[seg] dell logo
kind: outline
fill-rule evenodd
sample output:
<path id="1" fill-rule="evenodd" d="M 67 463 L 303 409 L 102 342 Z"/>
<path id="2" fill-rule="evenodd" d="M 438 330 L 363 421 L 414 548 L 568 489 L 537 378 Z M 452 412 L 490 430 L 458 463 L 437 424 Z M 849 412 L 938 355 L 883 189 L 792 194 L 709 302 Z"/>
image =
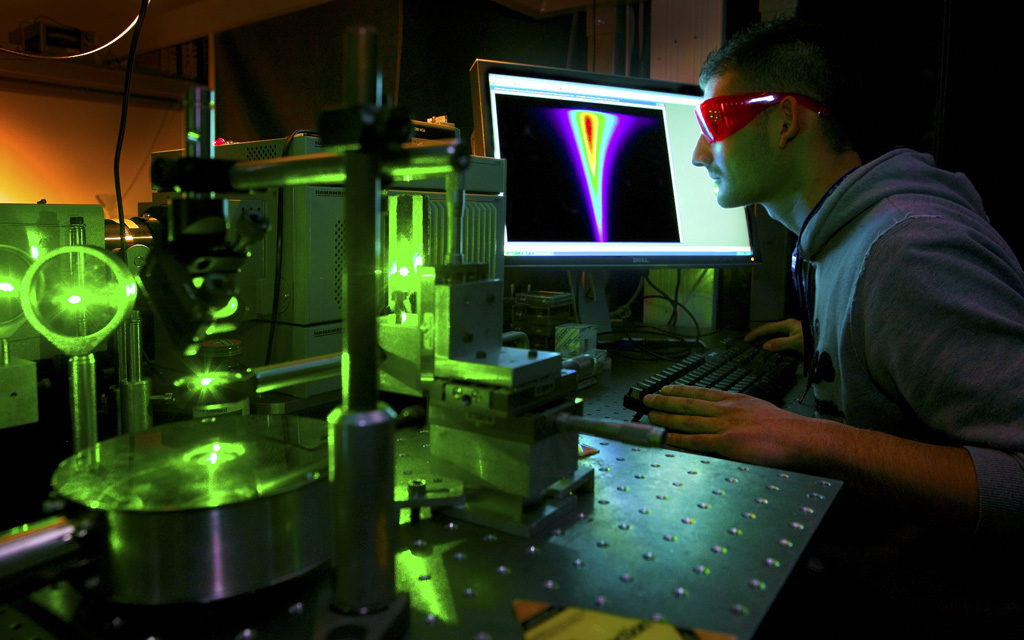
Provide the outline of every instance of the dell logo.
<path id="1" fill-rule="evenodd" d="M 634 264 L 635 263 L 649 263 L 649 259 L 645 257 L 635 257 L 632 259 Z"/>

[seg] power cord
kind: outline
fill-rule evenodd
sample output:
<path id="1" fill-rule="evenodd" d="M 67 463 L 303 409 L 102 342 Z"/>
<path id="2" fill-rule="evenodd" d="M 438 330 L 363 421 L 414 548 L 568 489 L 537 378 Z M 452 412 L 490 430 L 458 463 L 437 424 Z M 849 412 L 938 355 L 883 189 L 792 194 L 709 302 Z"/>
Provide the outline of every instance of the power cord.
<path id="1" fill-rule="evenodd" d="M 699 342 L 701 336 L 699 323 L 686 306 L 676 300 L 675 297 L 671 297 L 655 285 L 648 276 L 646 282 L 660 295 L 652 296 L 644 296 L 644 299 L 662 299 L 667 301 L 673 305 L 673 314 L 676 308 L 683 310 L 689 317 L 693 323 L 696 331 L 696 338 Z"/>
<path id="2" fill-rule="evenodd" d="M 264 365 L 271 365 L 272 352 L 277 329 L 280 303 L 280 293 L 282 281 L 283 257 L 283 247 L 285 191 L 286 187 L 278 187 L 278 196 L 277 220 L 275 233 L 276 239 L 274 285 L 272 303 L 271 317 Z M 297 129 L 288 135 L 284 142 L 280 157 L 286 157 L 294 138 L 300 135 L 316 135 L 317 131 L 302 129 Z"/>
<path id="3" fill-rule="evenodd" d="M 138 16 L 133 23 L 135 27 L 132 38 L 127 61 L 118 136 L 115 150 L 114 163 L 114 171 L 115 193 L 118 212 L 122 258 L 127 261 L 127 248 L 124 211 L 120 181 L 120 160 L 126 127 L 128 105 L 130 94 L 131 83 L 138 42 L 148 5 L 150 0 L 142 0 Z"/>
<path id="4" fill-rule="evenodd" d="M 0 47 L 0 52 L 18 56 L 36 59 L 50 59 L 61 60 L 78 58 L 88 56 L 96 53 L 110 46 L 118 41 L 136 26 L 141 27 L 141 23 L 150 0 L 144 0 L 143 5 L 135 19 L 119 34 L 115 38 L 100 46 L 85 52 L 74 54 L 58 56 L 45 55 L 19 51 L 3 47 Z M 133 58 L 134 56 L 131 52 L 128 57 Z M 55 23 L 59 22 L 50 18 Z"/>

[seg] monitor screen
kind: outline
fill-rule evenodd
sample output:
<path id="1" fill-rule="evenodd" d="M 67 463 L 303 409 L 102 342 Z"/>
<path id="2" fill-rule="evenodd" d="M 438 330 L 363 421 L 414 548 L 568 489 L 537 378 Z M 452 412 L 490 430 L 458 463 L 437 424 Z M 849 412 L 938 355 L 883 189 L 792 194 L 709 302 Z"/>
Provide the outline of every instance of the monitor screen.
<path id="1" fill-rule="evenodd" d="M 757 259 L 749 214 L 743 208 L 723 210 L 715 200 L 714 185 L 704 169 L 691 165 L 692 149 L 700 133 L 693 109 L 703 98 L 699 87 L 677 83 L 482 60 L 477 60 L 471 69 L 474 116 L 473 153 L 507 159 L 505 262 L 507 266 L 626 267 L 749 265 Z"/>

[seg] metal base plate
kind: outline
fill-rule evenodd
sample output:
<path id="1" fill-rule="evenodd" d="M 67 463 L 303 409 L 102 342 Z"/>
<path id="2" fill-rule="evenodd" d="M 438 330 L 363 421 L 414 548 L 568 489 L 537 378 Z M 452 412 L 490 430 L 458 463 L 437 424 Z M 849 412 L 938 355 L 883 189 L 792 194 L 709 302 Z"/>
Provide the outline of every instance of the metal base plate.
<path id="1" fill-rule="evenodd" d="M 581 435 L 580 442 L 600 450 L 579 463 L 595 470 L 595 493 L 580 496 L 569 525 L 529 540 L 441 516 L 400 527 L 396 560 L 398 590 L 410 592 L 412 612 L 410 637 L 520 637 L 522 632 L 513 615 L 512 600 L 529 600 L 594 609 L 641 619 L 660 619 L 685 628 L 711 629 L 743 638 L 751 638 L 838 492 L 838 481 L 662 449 L 646 449 Z M 415 433 L 399 432 L 395 458 L 400 478 L 420 465 L 429 448 L 426 431 Z"/>
<path id="2" fill-rule="evenodd" d="M 659 619 L 684 628 L 712 630 L 751 639 L 840 489 L 837 481 L 661 449 L 644 449 L 583 435 L 580 442 L 599 451 L 579 463 L 595 472 L 594 493 L 580 492 L 567 524 L 530 540 L 440 515 L 399 526 L 395 558 L 397 590 L 410 595 L 409 638 L 514 638 L 523 636 L 512 609 L 515 599 L 592 609 L 643 620 Z M 197 628 L 207 629 L 209 638 L 315 637 L 331 617 L 322 604 L 330 600 L 330 571 L 319 570 L 290 582 L 219 603 L 162 608 L 96 603 L 80 608 L 72 623 L 54 637 L 94 638 L 145 637 L 155 632 L 162 639 L 194 638 Z M 399 481 L 429 476 L 429 444 L 427 431 L 399 430 L 396 435 L 396 475 Z M 26 624 L 19 613 L 0 609 L 0 618 L 14 624 Z"/>

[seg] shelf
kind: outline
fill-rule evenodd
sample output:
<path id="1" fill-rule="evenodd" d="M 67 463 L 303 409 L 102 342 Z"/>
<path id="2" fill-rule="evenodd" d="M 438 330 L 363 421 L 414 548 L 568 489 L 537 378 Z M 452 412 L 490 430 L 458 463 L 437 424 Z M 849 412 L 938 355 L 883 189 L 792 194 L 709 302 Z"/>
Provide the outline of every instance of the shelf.
<path id="1" fill-rule="evenodd" d="M 124 85 L 124 70 L 65 60 L 44 60 L 4 55 L 0 60 L 0 90 L 15 92 L 72 96 L 76 98 L 91 97 L 98 99 L 120 99 Z M 132 97 L 165 104 L 180 102 L 185 89 L 193 84 L 184 80 L 135 72 L 132 79 Z"/>

